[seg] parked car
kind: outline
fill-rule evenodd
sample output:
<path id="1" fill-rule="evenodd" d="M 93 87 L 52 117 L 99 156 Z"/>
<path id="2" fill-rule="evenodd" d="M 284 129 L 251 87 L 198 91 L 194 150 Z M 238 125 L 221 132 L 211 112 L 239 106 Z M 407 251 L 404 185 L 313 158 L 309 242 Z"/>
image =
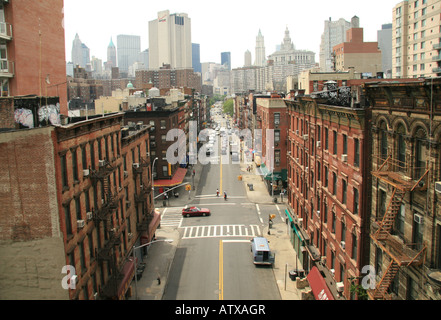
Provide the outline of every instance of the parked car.
<path id="1" fill-rule="evenodd" d="M 182 211 L 182 215 L 185 217 L 196 216 L 209 216 L 211 213 L 209 209 L 205 208 L 201 208 L 194 206 L 191 207 L 187 206 L 185 207 L 184 207 Z"/>

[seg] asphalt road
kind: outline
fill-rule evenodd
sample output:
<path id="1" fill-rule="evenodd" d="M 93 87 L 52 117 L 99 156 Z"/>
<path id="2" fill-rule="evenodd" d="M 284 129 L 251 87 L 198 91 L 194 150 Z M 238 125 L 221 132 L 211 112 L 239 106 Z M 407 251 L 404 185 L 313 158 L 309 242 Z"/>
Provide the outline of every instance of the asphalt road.
<path id="1" fill-rule="evenodd" d="M 165 300 L 277 300 L 281 298 L 271 267 L 257 267 L 253 264 L 252 259 L 249 240 L 254 236 L 262 235 L 263 225 L 254 203 L 250 203 L 247 197 L 243 182 L 237 180 L 241 170 L 239 164 L 231 164 L 231 158 L 229 164 L 211 164 L 203 166 L 196 195 L 191 205 L 210 208 L 212 215 L 205 217 L 196 217 L 184 218 L 179 228 L 181 235 L 181 239 L 171 266 L 163 298 Z M 216 197 L 216 188 L 227 192 L 228 198 L 226 202 L 222 197 Z M 262 205 L 262 216 L 269 214 Z"/>

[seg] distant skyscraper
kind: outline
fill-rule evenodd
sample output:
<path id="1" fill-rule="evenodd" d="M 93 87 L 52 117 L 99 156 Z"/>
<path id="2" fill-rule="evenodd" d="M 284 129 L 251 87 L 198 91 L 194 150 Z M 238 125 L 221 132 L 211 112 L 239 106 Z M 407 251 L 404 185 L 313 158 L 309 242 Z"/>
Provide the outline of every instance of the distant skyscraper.
<path id="1" fill-rule="evenodd" d="M 266 64 L 266 56 L 265 51 L 264 38 L 262 34 L 261 35 L 261 31 L 259 28 L 259 32 L 257 37 L 256 38 L 255 57 L 255 61 L 254 65 L 257 66 L 265 66 Z"/>
<path id="2" fill-rule="evenodd" d="M 202 70 L 200 58 L 200 45 L 195 43 L 193 43 L 192 46 L 192 64 L 194 72 L 197 72 L 202 73 Z"/>
<path id="3" fill-rule="evenodd" d="M 131 66 L 138 61 L 141 50 L 141 43 L 140 36 L 132 35 L 117 35 L 117 53 L 119 72 L 128 72 L 130 66 Z"/>
<path id="4" fill-rule="evenodd" d="M 187 68 L 192 68 L 192 53 L 191 30 L 191 20 L 186 13 L 180 13 L 170 14 L 169 10 L 158 12 L 158 19 L 149 22 L 149 69 L 159 69 L 164 64 L 169 64 L 172 69 Z"/>
<path id="5" fill-rule="evenodd" d="M 244 67 L 250 67 L 252 64 L 252 59 L 251 52 L 248 50 L 247 50 L 244 55 Z"/>
<path id="6" fill-rule="evenodd" d="M 112 38 L 111 37 L 107 50 L 107 65 L 110 71 L 112 67 L 116 67 L 117 65 L 117 53 L 116 48 L 113 42 Z"/>
<path id="7" fill-rule="evenodd" d="M 320 55 L 319 59 L 320 63 L 320 70 L 324 72 L 331 72 L 334 68 L 333 63 L 332 52 L 332 48 L 337 45 L 346 41 L 346 31 L 351 28 L 351 23 L 346 21 L 342 18 L 337 21 L 332 21 L 329 17 L 329 21 L 325 21 L 324 31 L 321 37 L 320 51 Z"/>
<path id="8" fill-rule="evenodd" d="M 87 64 L 91 63 L 90 62 L 90 51 L 88 47 L 84 44 L 81 41 L 78 34 L 76 34 L 72 47 L 72 60 L 74 67 L 78 65 L 83 68 L 86 68 Z"/>
<path id="9" fill-rule="evenodd" d="M 222 52 L 221 55 L 221 65 L 225 67 L 227 70 L 231 70 L 231 53 L 229 52 Z"/>
<path id="10" fill-rule="evenodd" d="M 383 24 L 382 29 L 377 31 L 377 39 L 379 48 L 382 54 L 382 70 L 385 77 L 390 78 L 392 75 L 392 23 L 388 24 Z"/>

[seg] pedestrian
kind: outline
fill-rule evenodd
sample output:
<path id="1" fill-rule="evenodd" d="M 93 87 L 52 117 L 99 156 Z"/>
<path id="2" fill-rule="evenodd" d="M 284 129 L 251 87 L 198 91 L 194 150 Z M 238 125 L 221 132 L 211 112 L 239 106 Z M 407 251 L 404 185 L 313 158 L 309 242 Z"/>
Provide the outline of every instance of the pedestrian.
<path id="1" fill-rule="evenodd" d="M 224 199 L 226 202 L 227 198 L 227 194 L 225 190 L 224 192 Z"/>
<path id="2" fill-rule="evenodd" d="M 219 197 L 219 189 L 216 190 L 217 197 Z"/>

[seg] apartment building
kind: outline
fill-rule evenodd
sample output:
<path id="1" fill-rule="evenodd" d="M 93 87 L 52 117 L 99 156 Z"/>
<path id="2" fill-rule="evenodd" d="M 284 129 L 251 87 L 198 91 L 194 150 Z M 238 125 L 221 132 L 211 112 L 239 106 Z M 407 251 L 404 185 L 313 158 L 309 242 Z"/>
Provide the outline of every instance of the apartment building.
<path id="1" fill-rule="evenodd" d="M 400 2 L 393 9 L 392 55 L 392 78 L 399 78 L 435 77 L 441 75 L 441 71 L 440 67 L 441 57 L 440 53 L 441 47 L 440 41 L 441 35 L 441 16 L 441 0 L 409 0 Z"/>
<path id="2" fill-rule="evenodd" d="M 367 194 L 369 190 L 369 142 L 368 129 L 369 113 L 366 107 L 351 108 L 351 97 L 354 93 L 348 86 L 309 96 L 291 96 L 284 100 L 287 106 L 289 123 L 287 147 L 288 169 L 288 197 L 289 208 L 286 213 L 289 220 L 291 241 L 303 267 L 307 272 L 315 266 L 320 270 L 335 299 L 357 299 L 356 294 L 351 290 L 352 284 L 357 285 L 362 268 L 368 261 L 368 239 L 369 206 Z M 339 95 L 338 99 L 331 98 Z"/>
<path id="3" fill-rule="evenodd" d="M 287 187 L 287 161 L 285 156 L 287 153 L 287 137 L 289 121 L 287 115 L 287 108 L 281 96 L 274 94 L 269 97 L 263 98 L 256 98 L 256 128 L 262 130 L 262 144 L 261 153 L 262 159 L 267 159 L 266 163 L 261 164 L 261 169 L 270 195 L 277 195 Z M 267 140 L 267 135 L 270 135 L 272 131 L 267 131 L 272 129 L 275 135 Z"/>
<path id="4" fill-rule="evenodd" d="M 65 42 L 63 23 L 63 2 L 58 0 L 38 1 L 29 2 L 25 0 L 8 1 L 2 0 L 0 4 L 0 48 L 2 52 L 1 59 L 0 82 L 0 96 L 22 96 L 26 95 L 47 96 L 59 96 L 60 113 L 64 115 L 68 114 L 66 80 Z"/>
<path id="5" fill-rule="evenodd" d="M 2 179 L 2 193 L 0 199 L 1 206 L 5 209 L 1 218 L 2 234 L 0 242 L 0 251 L 2 270 L 7 276 L 1 279 L 0 296 L 6 299 L 123 299 L 130 293 L 129 286 L 135 272 L 131 248 L 151 240 L 160 221 L 159 213 L 154 212 L 153 206 L 150 162 L 148 156 L 149 126 L 140 126 L 129 132 L 128 128 L 122 128 L 123 114 L 119 113 L 84 121 L 58 126 L 46 126 L 30 130 L 11 130 L 0 134 L 2 172 L 13 179 Z M 139 251 L 138 258 L 146 253 Z"/>
<path id="6" fill-rule="evenodd" d="M 367 99 L 371 102 L 372 114 L 372 212 L 370 218 L 370 264 L 376 277 L 376 284 L 368 292 L 370 299 L 433 300 L 441 300 L 441 229 L 440 200 L 441 160 L 440 143 L 441 125 L 440 121 L 441 103 L 440 89 L 441 83 L 439 79 L 418 79 L 413 82 L 379 83 L 364 84 Z"/>

